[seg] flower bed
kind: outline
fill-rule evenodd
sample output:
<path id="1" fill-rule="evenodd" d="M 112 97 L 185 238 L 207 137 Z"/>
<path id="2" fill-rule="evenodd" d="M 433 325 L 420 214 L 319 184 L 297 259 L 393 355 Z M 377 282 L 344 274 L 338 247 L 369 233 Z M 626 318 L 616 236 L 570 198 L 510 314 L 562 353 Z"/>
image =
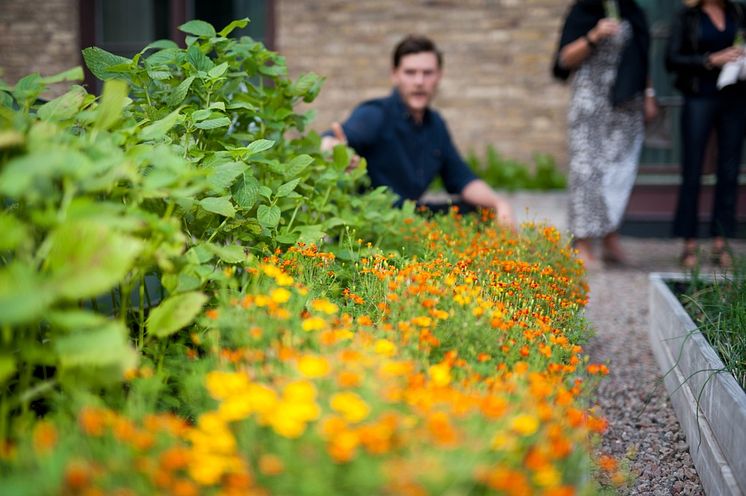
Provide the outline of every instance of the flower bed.
<path id="1" fill-rule="evenodd" d="M 746 483 L 746 395 L 732 375 L 725 370 L 724 364 L 703 336 L 697 331 L 697 327 L 673 293 L 666 285 L 666 281 L 686 281 L 688 277 L 677 274 L 652 274 L 650 298 L 650 335 L 654 353 L 664 376 L 664 383 L 688 441 L 695 465 L 707 493 L 736 495 L 743 494 Z"/>
<path id="2" fill-rule="evenodd" d="M 581 347 L 589 333 L 580 313 L 587 297 L 581 267 L 555 228 L 527 225 L 518 233 L 500 230 L 489 217 L 464 219 L 456 213 L 429 220 L 416 216 L 411 205 L 391 210 L 392 197 L 382 189 L 356 196 L 365 171 L 345 172 L 350 151 L 339 146 L 329 158 L 318 152 L 318 136 L 301 134 L 307 119 L 292 112 L 294 102 L 314 99 L 321 81 L 311 74 L 289 81 L 281 58 L 249 39 L 231 40 L 226 34 L 247 21 L 234 22 L 220 32 L 200 21 L 187 22 L 188 49 L 158 41 L 130 60 L 90 48 L 85 54 L 88 66 L 106 82 L 100 100 L 79 87 L 44 105 L 36 103 L 46 81 L 32 74 L 12 88 L 0 86 L 0 226 L 4 233 L 0 247 L 0 387 L 0 493 L 7 494 L 536 494 L 559 495 L 595 493 L 601 480 L 623 481 L 613 459 L 595 456 L 594 439 L 607 425 L 590 406 L 595 381 L 607 372 L 602 364 L 588 364 Z M 156 278 L 165 292 L 156 298 L 149 289 Z M 78 78 L 79 70 L 48 79 Z M 108 292 L 110 307 L 99 303 Z"/>

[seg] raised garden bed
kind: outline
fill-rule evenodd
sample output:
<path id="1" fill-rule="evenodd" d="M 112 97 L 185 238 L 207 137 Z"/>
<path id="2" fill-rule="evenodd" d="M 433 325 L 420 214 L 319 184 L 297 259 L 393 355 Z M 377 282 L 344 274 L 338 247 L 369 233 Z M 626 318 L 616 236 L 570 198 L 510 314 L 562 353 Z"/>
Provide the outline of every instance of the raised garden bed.
<path id="1" fill-rule="evenodd" d="M 650 338 L 654 354 L 664 376 L 663 381 L 689 445 L 691 454 L 706 493 L 710 495 L 741 495 L 746 493 L 746 394 L 731 374 L 724 371 L 724 364 L 702 334 L 698 332 L 696 325 L 668 286 L 666 281 L 686 281 L 688 276 L 674 273 L 652 273 L 650 277 Z"/>

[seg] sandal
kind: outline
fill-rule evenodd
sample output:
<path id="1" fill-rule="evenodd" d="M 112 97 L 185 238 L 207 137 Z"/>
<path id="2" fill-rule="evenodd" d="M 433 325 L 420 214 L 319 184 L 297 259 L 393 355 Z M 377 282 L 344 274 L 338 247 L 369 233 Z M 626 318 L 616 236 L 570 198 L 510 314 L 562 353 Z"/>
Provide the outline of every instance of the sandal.
<path id="1" fill-rule="evenodd" d="M 712 263 L 723 269 L 730 269 L 733 265 L 733 259 L 731 255 L 728 250 L 724 247 L 720 248 L 713 248 L 711 254 L 711 259 Z"/>
<path id="2" fill-rule="evenodd" d="M 688 269 L 690 270 L 696 268 L 699 264 L 698 251 L 696 247 L 694 248 L 686 247 L 683 252 L 680 258 L 679 262 L 682 268 Z"/>

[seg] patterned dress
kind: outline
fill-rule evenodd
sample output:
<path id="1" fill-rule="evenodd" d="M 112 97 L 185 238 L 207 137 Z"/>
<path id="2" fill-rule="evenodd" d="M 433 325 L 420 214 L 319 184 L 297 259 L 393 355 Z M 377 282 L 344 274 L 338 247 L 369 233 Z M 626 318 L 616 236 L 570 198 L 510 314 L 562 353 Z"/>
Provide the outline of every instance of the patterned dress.
<path id="1" fill-rule="evenodd" d="M 590 238 L 601 237 L 616 230 L 620 225 L 636 175 L 639 157 L 644 137 L 643 102 L 642 95 L 617 107 L 612 107 L 609 97 L 616 75 L 619 57 L 625 44 L 630 38 L 632 30 L 628 21 L 622 21 L 619 35 L 601 41 L 593 52 L 576 71 L 572 84 L 572 94 L 568 113 L 569 179 L 570 204 L 569 213 L 569 229 L 576 238 Z"/>

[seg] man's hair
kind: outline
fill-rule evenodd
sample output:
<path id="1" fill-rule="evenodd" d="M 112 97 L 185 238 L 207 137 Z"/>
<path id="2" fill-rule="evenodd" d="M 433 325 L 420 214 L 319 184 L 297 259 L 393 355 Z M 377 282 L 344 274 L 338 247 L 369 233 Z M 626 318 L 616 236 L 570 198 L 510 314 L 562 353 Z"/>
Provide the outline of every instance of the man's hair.
<path id="1" fill-rule="evenodd" d="M 435 54 L 437 58 L 438 66 L 442 68 L 443 62 L 443 58 L 442 54 L 433 41 L 425 36 L 415 35 L 408 35 L 395 46 L 392 56 L 392 63 L 394 69 L 398 68 L 403 57 L 408 55 L 426 52 L 431 52 Z"/>

